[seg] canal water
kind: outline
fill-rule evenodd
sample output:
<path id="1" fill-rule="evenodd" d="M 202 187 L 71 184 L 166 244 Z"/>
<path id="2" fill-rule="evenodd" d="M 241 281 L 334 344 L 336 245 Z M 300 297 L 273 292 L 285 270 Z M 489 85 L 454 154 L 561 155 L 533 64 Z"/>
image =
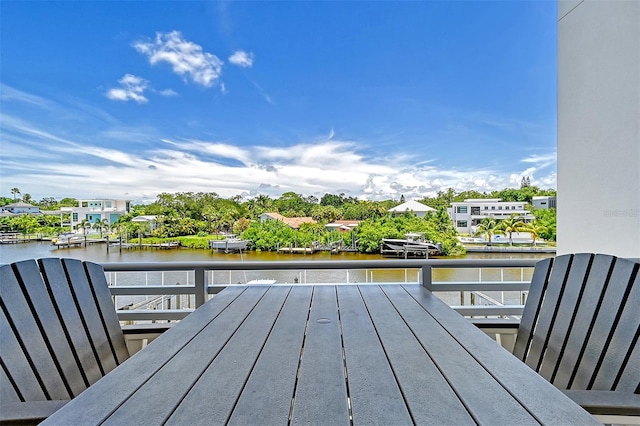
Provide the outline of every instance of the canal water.
<path id="1" fill-rule="evenodd" d="M 268 252 L 247 251 L 240 253 L 213 252 L 209 250 L 180 248 L 167 249 L 135 248 L 121 250 L 116 246 L 112 246 L 107 249 L 106 244 L 91 244 L 86 247 L 57 248 L 48 242 L 34 241 L 30 242 L 11 244 L 0 244 L 0 263 L 10 263 L 22 260 L 47 257 L 70 258 L 93 261 L 98 263 L 113 262 L 200 261 L 275 261 L 316 260 L 359 260 L 388 259 L 377 254 L 365 254 L 344 252 L 340 254 L 331 254 L 327 252 L 318 252 L 311 255 Z M 455 258 L 476 259 L 499 259 L 544 258 L 554 256 L 549 253 L 470 253 L 464 256 Z"/>
<path id="2" fill-rule="evenodd" d="M 331 254 L 327 252 L 318 252 L 312 255 L 249 251 L 238 253 L 211 252 L 211 250 L 176 248 L 169 249 L 143 248 L 120 249 L 116 246 L 112 246 L 107 250 L 106 244 L 96 244 L 83 247 L 58 248 L 47 242 L 34 242 L 0 245 L 0 263 L 10 263 L 22 260 L 47 257 L 72 258 L 100 263 L 115 262 L 225 261 L 236 262 L 248 261 L 373 260 L 390 259 L 379 255 L 352 253 Z M 242 284 L 254 280 L 274 280 L 279 283 L 311 283 L 418 282 L 418 270 L 324 270 L 306 271 L 287 270 L 283 271 L 210 271 L 206 281 L 210 284 Z M 494 269 L 438 269 L 433 270 L 433 281 L 471 281 L 530 280 L 531 269 L 513 268 L 500 270 Z M 188 272 L 159 272 L 107 273 L 110 285 L 156 285 L 193 284 L 193 272 Z M 494 259 L 545 258 L 553 255 L 548 253 L 470 253 L 459 258 L 474 259 Z M 521 295 L 517 292 L 487 292 L 487 296 L 504 303 L 517 303 Z M 448 304 L 461 304 L 460 293 L 438 293 Z M 119 297 L 118 306 L 139 300 Z"/>

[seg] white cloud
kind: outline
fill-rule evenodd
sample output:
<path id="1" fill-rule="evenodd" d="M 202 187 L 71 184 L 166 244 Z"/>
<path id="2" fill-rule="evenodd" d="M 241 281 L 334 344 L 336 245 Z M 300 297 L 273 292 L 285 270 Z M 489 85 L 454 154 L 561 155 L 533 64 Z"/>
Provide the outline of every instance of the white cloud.
<path id="1" fill-rule="evenodd" d="M 163 96 L 168 97 L 178 96 L 178 93 L 171 89 L 166 89 L 158 92 L 159 94 Z"/>
<path id="2" fill-rule="evenodd" d="M 145 103 L 149 100 L 143 95 L 148 85 L 148 81 L 143 78 L 135 76 L 131 74 L 126 74 L 117 82 L 121 83 L 119 88 L 112 88 L 107 91 L 106 95 L 109 99 L 123 101 L 127 101 L 132 100 L 138 103 Z"/>
<path id="3" fill-rule="evenodd" d="M 344 193 L 354 197 L 378 200 L 382 199 L 419 198 L 452 188 L 457 191 L 475 190 L 485 192 L 519 186 L 522 176 L 531 176 L 531 184 L 544 188 L 555 188 L 555 154 L 539 155 L 512 162 L 504 169 L 483 168 L 482 164 L 472 169 L 447 168 L 428 158 L 403 154 L 398 148 L 398 155 L 373 156 L 368 153 L 364 144 L 338 138 L 331 133 L 312 140 L 277 147 L 258 145 L 239 146 L 227 141 L 196 139 L 170 139 L 159 137 L 153 128 L 113 126 L 96 133 L 89 138 L 49 127 L 33 120 L 18 118 L 2 113 L 0 117 L 0 135 L 3 141 L 3 154 L 0 158 L 0 168 L 3 178 L 0 182 L 0 193 L 8 193 L 12 187 L 18 187 L 38 198 L 47 196 L 84 198 L 97 196 L 119 198 L 126 195 L 137 202 L 155 199 L 161 192 L 215 192 L 224 197 L 261 193 L 276 197 L 288 191 L 321 197 L 325 193 Z"/>
<path id="4" fill-rule="evenodd" d="M 228 59 L 230 63 L 245 68 L 252 67 L 254 58 L 254 54 L 250 52 L 246 52 L 242 50 L 238 50 L 231 55 Z"/>
<path id="5" fill-rule="evenodd" d="M 134 48 L 147 57 L 152 65 L 162 62 L 169 63 L 175 73 L 189 79 L 195 83 L 207 87 L 213 87 L 218 81 L 222 73 L 223 62 L 216 55 L 203 51 L 202 46 L 186 40 L 178 30 L 166 33 L 157 33 L 155 40 L 147 41 L 138 41 L 133 44 Z"/>

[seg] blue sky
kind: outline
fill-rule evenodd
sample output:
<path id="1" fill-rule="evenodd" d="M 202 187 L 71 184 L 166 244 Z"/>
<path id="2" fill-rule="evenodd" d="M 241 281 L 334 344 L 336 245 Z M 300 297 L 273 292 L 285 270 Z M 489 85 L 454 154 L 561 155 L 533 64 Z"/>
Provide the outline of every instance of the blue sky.
<path id="1" fill-rule="evenodd" d="M 215 192 L 224 197 L 266 194 L 275 198 L 288 191 L 320 197 L 327 192 L 377 200 L 430 196 L 447 189 L 488 191 L 518 186 L 523 175 L 542 188 L 556 188 L 556 3 L 551 1 L 440 1 L 332 1 L 318 2 L 284 1 L 203 2 L 195 1 L 55 1 L 33 2 L 3 0 L 0 4 L 0 106 L 1 170 L 0 195 L 9 196 L 14 186 L 33 197 L 126 198 L 141 202 L 155 200 L 159 192 Z"/>

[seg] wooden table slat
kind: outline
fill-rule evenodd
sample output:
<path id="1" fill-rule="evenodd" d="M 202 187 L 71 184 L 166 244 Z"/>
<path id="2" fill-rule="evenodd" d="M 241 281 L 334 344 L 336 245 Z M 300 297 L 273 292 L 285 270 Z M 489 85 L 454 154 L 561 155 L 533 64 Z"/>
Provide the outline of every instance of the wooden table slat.
<path id="1" fill-rule="evenodd" d="M 407 327 L 403 320 L 378 286 L 361 286 L 360 289 L 364 300 L 399 383 L 411 413 L 414 419 L 431 419 L 434 424 L 475 424 L 472 418 L 440 372 L 429 357 L 425 355 L 425 351 Z"/>
<path id="2" fill-rule="evenodd" d="M 235 299 L 249 289 L 245 287 L 230 287 L 218 294 L 211 302 L 204 305 L 189 315 L 183 320 L 172 328 L 173 333 L 164 333 L 152 342 L 144 350 L 137 353 L 94 385 L 67 404 L 65 410 L 59 411 L 47 419 L 46 423 L 63 425 L 76 424 L 88 425 L 102 422 L 125 399 L 131 395 L 150 377 L 163 366 L 200 331 L 217 318 L 220 313 L 225 311 Z M 99 384 L 107 389 L 118 389 L 118 392 L 103 392 L 98 394 L 95 390 Z"/>
<path id="3" fill-rule="evenodd" d="M 526 408 L 543 424 L 600 424 L 586 410 L 577 410 L 573 402 L 560 391 L 532 370 L 524 367 L 520 360 L 499 346 L 483 332 L 475 327 L 469 327 L 469 321 L 459 314 L 453 315 L 450 307 L 445 304 L 433 294 L 426 291 L 418 285 L 402 285 L 405 289 L 419 303 L 476 359 L 479 364 L 489 371 Z"/>
<path id="4" fill-rule="evenodd" d="M 410 424 L 597 424 L 593 417 L 420 285 L 390 285 L 291 285 L 229 287 L 88 389 L 48 419 L 44 424 L 248 424 L 329 424 L 333 425 Z"/>
<path id="5" fill-rule="evenodd" d="M 349 424 L 349 411 L 347 403 L 347 392 L 344 374 L 344 364 L 342 356 L 342 346 L 336 296 L 336 290 L 334 286 L 316 286 L 314 288 L 307 329 L 301 361 L 292 417 L 293 424 L 316 424 L 320 418 L 323 423 L 332 425 Z"/>
<path id="6" fill-rule="evenodd" d="M 504 424 L 539 424 L 536 420 L 483 368 L 479 368 L 474 358 L 444 329 L 402 288 L 398 286 L 387 286 L 385 292 L 408 326 L 441 372 L 460 399 L 470 411 L 475 421 L 481 424 L 485 423 Z"/>
<path id="7" fill-rule="evenodd" d="M 166 367 L 154 375 L 131 396 L 106 420 L 105 424 L 121 425 L 126 423 L 133 424 L 140 424 L 144 422 L 155 424 L 161 424 L 169 417 L 191 390 L 192 386 L 197 382 L 213 360 L 224 347 L 229 339 L 233 336 L 252 310 L 264 295 L 268 288 L 253 287 L 249 289 L 232 302 L 227 309 L 220 314 L 216 321 L 210 323 L 177 353 L 178 354 L 166 363 Z M 202 399 L 200 408 L 206 407 L 208 402 Z M 138 410 L 139 406 L 145 406 L 145 410 Z"/>
<path id="8" fill-rule="evenodd" d="M 405 424 L 410 424 L 412 420 L 405 401 L 381 344 L 366 307 L 357 286 L 338 286 L 339 305 L 347 372 L 351 399 L 353 420 L 354 424 L 374 425 Z"/>
<path id="9" fill-rule="evenodd" d="M 285 287 L 271 287 L 246 319 L 216 356 L 211 363 L 168 420 L 167 424 L 180 424 L 199 425 L 222 424 L 226 423 L 231 414 L 233 408 L 275 322 L 290 289 Z M 206 347 L 214 347 L 219 338 L 217 334 L 208 334 L 207 342 L 193 343 Z"/>
<path id="10" fill-rule="evenodd" d="M 261 353 L 230 418 L 229 424 L 286 424 L 289 418 L 291 401 L 293 396 L 300 357 L 300 350 L 302 346 L 313 288 L 309 286 L 300 286 L 292 288 L 266 344 Z"/>

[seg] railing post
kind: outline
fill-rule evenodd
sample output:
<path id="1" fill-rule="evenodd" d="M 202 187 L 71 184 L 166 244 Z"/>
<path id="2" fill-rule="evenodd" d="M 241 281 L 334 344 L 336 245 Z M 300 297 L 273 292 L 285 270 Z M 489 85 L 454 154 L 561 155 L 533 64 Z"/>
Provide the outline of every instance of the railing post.
<path id="1" fill-rule="evenodd" d="M 195 268 L 194 272 L 195 278 L 195 302 L 196 308 L 204 304 L 206 300 L 207 292 L 207 288 L 205 278 L 205 272 L 204 268 Z"/>
<path id="2" fill-rule="evenodd" d="M 422 265 L 420 279 L 421 277 L 421 283 L 427 290 L 432 291 L 432 269 L 431 265 Z"/>

